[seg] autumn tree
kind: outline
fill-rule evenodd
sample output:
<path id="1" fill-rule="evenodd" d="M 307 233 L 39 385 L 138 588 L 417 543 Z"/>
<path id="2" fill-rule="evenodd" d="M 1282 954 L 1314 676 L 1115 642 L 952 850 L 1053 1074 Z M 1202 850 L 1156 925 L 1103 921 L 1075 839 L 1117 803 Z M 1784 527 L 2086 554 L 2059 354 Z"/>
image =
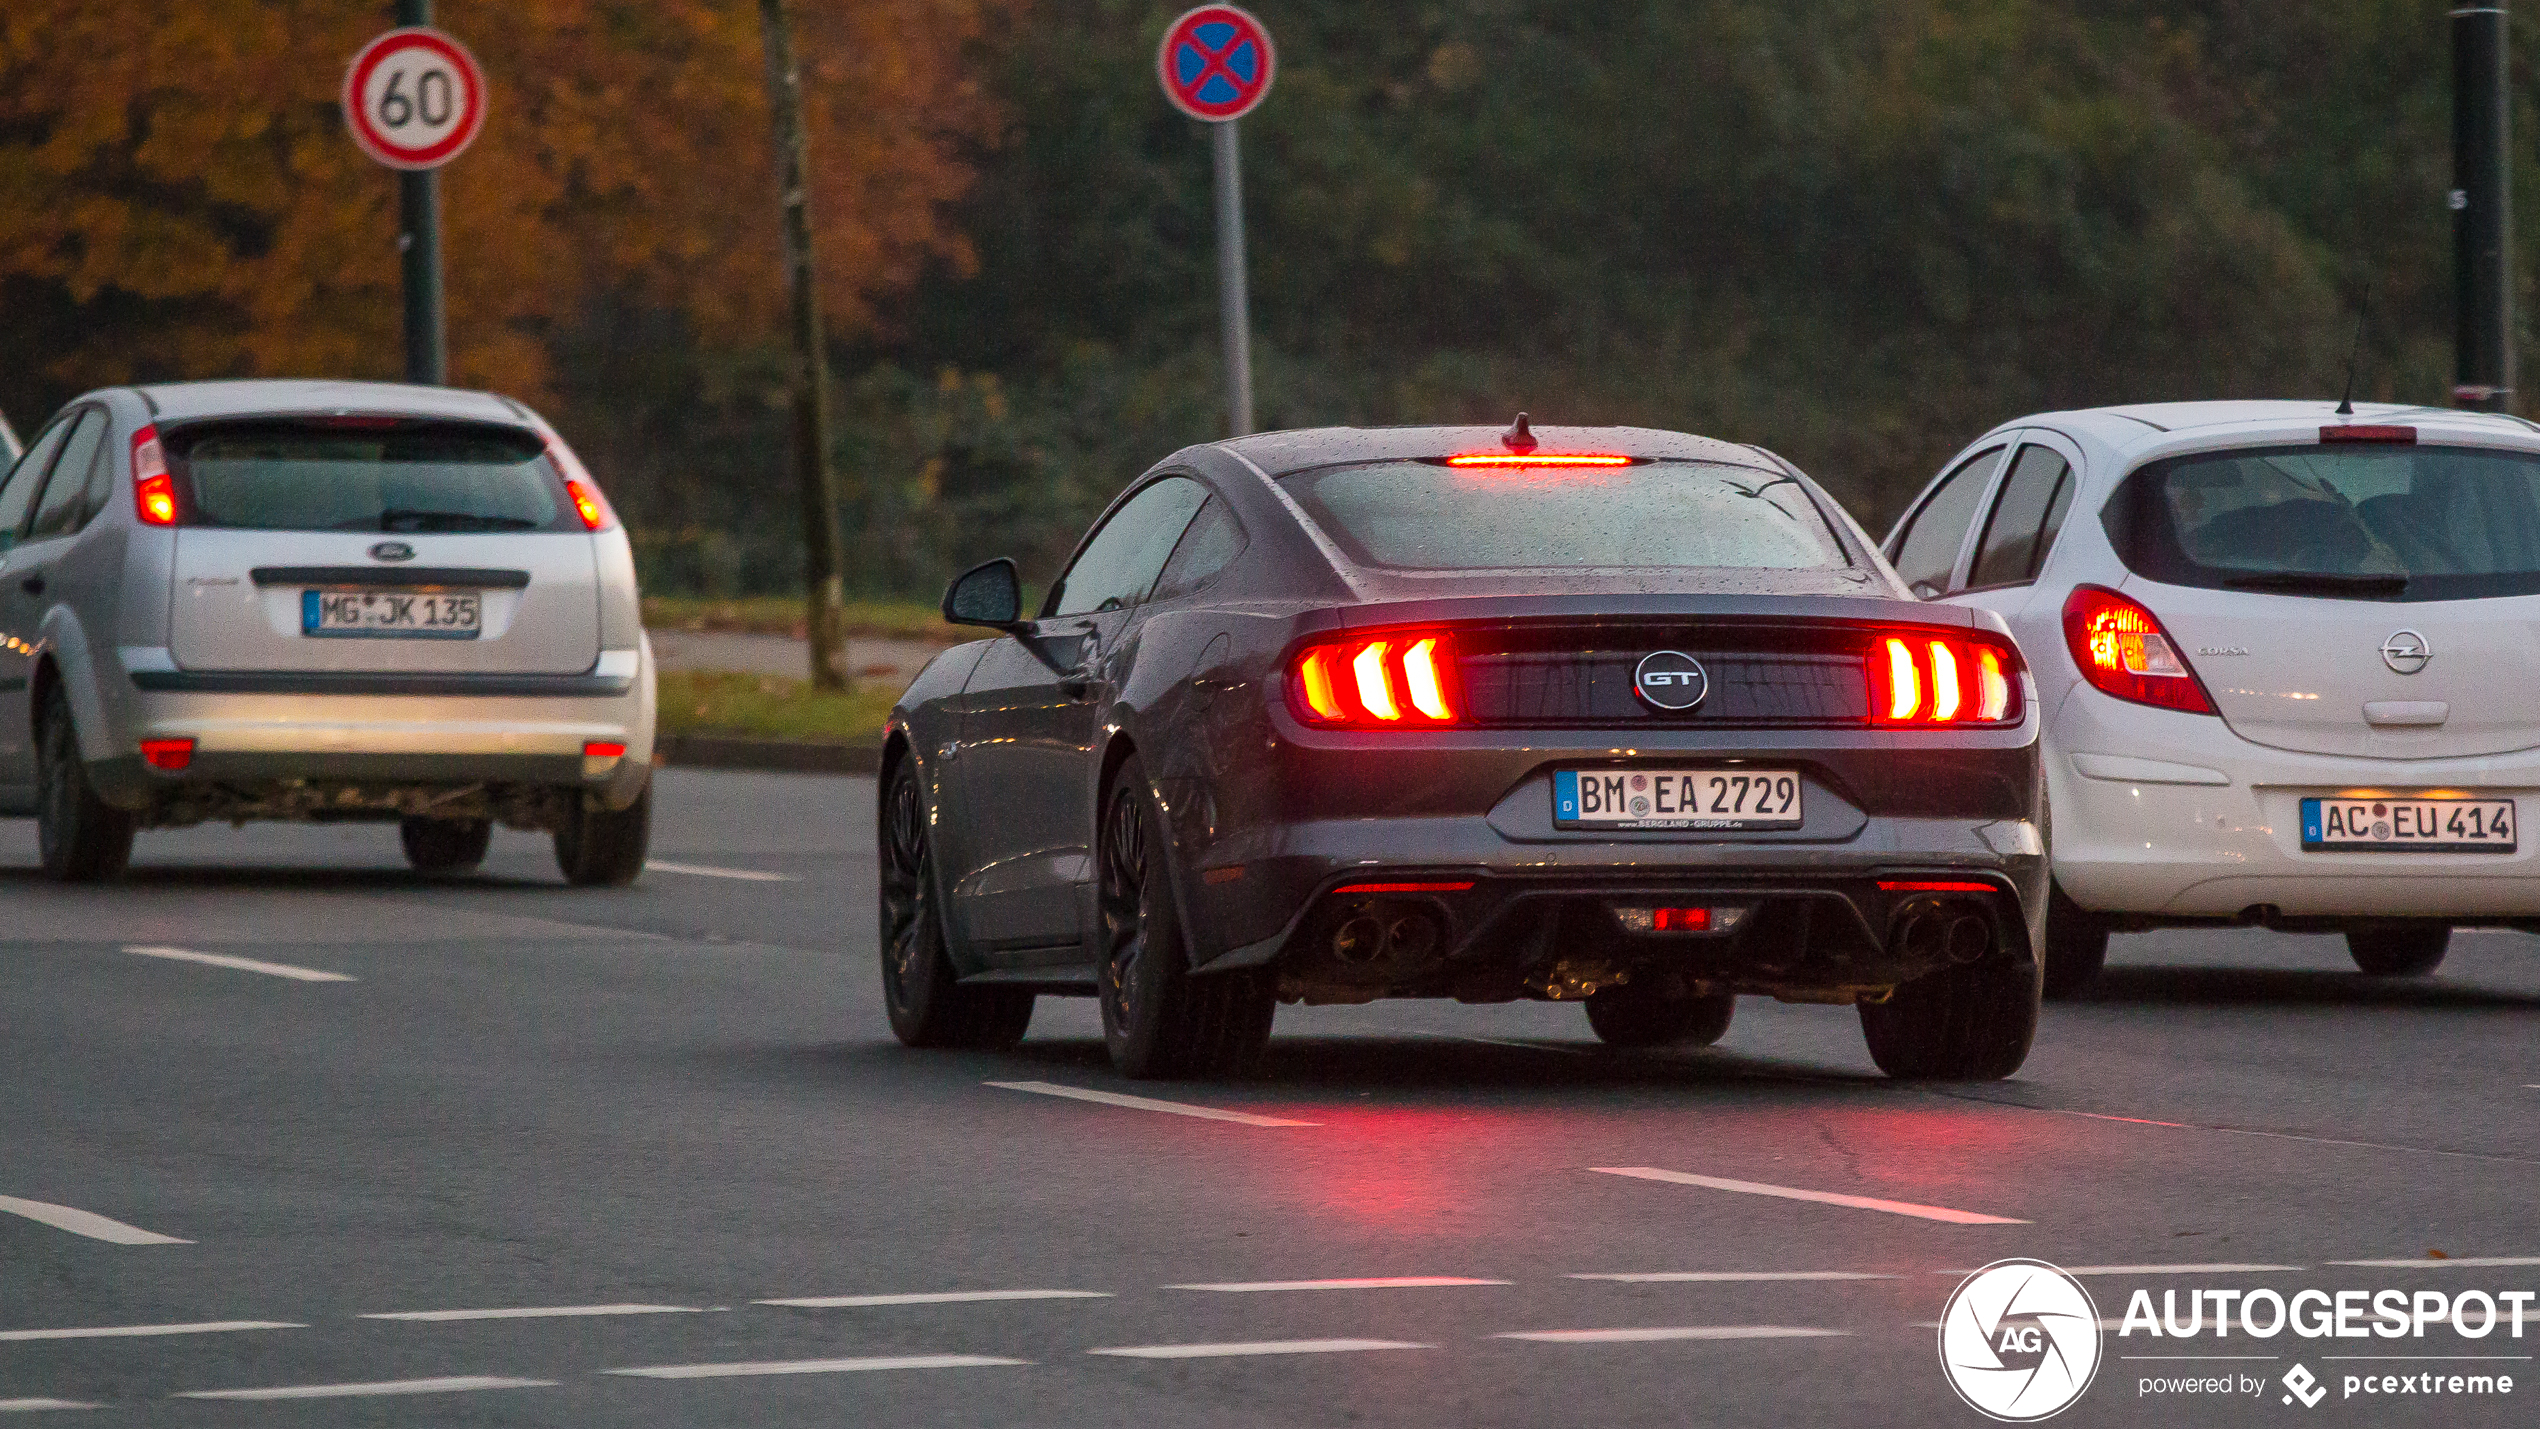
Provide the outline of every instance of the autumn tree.
<path id="1" fill-rule="evenodd" d="M 240 375 L 396 376 L 400 369 L 396 181 L 345 136 L 337 101 L 345 61 L 388 22 L 388 8 L 322 0 L 13 0 L 0 10 L 0 398 L 23 405 L 107 382 Z M 475 146 L 444 173 L 453 382 L 537 394 L 549 388 L 553 330 L 596 293 L 677 310 L 706 340 L 745 344 L 775 335 L 784 299 L 759 32 L 750 0 L 442 0 L 436 22 L 470 46 L 490 73 L 491 115 Z M 995 125 L 994 105 L 971 76 L 970 52 L 1013 0 L 806 0 L 798 11 L 813 155 L 812 197 L 831 332 L 852 336 L 929 262 L 967 263 L 968 250 L 945 216 L 971 180 L 965 157 Z"/>

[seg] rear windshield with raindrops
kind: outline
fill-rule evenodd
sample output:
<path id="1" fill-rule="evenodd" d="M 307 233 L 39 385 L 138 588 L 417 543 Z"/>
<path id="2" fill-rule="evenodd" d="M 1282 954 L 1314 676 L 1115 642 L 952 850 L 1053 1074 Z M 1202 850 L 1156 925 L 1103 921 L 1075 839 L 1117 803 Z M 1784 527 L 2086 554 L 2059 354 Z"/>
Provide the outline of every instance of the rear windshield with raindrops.
<path id="1" fill-rule="evenodd" d="M 1282 485 L 1350 558 L 1361 565 L 1415 571 L 1569 568 L 1840 569 L 1852 564 L 1827 518 L 1797 479 L 1771 471 L 1702 462 L 1650 461 L 1619 468 L 1459 468 L 1419 461 L 1391 461 L 1308 471 L 1282 478 Z"/>

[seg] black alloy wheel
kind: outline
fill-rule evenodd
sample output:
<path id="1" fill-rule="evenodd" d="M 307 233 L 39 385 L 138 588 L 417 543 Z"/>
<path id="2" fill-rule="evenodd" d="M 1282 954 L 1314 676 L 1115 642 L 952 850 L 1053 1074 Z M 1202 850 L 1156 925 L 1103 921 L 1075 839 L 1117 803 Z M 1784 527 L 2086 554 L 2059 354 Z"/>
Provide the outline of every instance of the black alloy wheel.
<path id="1" fill-rule="evenodd" d="M 2451 928 L 2445 924 L 2401 923 L 2366 925 L 2347 929 L 2345 936 L 2352 959 L 2363 974 L 2378 977 L 2407 977 L 2428 975 L 2439 967 L 2447 954 Z"/>
<path id="2" fill-rule="evenodd" d="M 914 759 L 904 755 L 892 771 L 882 811 L 879 845 L 879 950 L 885 1009 L 894 1034 L 906 1046 L 1005 1050 L 1022 1041 L 1034 1010 L 1035 996 L 1026 990 L 961 988 L 945 944 L 936 891 L 927 812 Z"/>
<path id="3" fill-rule="evenodd" d="M 40 862 L 48 878 L 61 882 L 88 882 L 114 879 L 127 868 L 137 823 L 134 813 L 103 803 L 90 783 L 68 699 L 59 683 L 48 689 L 40 710 L 37 733 L 37 809 Z"/>
<path id="4" fill-rule="evenodd" d="M 1634 982 L 1593 993 L 1583 1004 L 1591 1028 L 1604 1044 L 1622 1048 L 1713 1045 L 1725 1035 L 1734 1016 L 1736 996 L 1726 993 L 1672 999 Z"/>
<path id="5" fill-rule="evenodd" d="M 2044 966 L 2044 996 L 2051 1001 L 2076 997 L 2086 991 L 2105 965 L 2111 933 L 2105 920 L 2079 907 L 2058 886 L 2050 885 Z"/>
<path id="6" fill-rule="evenodd" d="M 1252 1070 L 1269 1040 L 1276 1010 L 1275 985 L 1263 969 L 1194 975 L 1171 891 L 1161 821 L 1139 759 L 1134 755 L 1117 770 L 1104 810 L 1099 853 L 1100 963 L 1097 970 L 1098 997 L 1108 1051 L 1118 1072 L 1134 1079 L 1237 1076 Z"/>
<path id="7" fill-rule="evenodd" d="M 400 840 L 411 867 L 425 873 L 461 873 L 477 869 L 488 851 L 492 826 L 489 820 L 409 817 L 400 821 Z"/>

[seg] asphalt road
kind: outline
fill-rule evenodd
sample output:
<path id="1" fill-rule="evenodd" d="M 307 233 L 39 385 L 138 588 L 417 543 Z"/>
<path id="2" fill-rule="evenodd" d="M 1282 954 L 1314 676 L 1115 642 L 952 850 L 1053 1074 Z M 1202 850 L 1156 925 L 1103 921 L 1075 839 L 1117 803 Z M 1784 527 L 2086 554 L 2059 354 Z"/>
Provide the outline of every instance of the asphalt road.
<path id="1" fill-rule="evenodd" d="M 540 839 L 503 833 L 483 875 L 435 883 L 404 872 L 390 830 L 258 828 L 145 835 L 125 885 L 66 891 L 36 878 L 31 825 L 0 823 L 7 993 L 0 1001 L 0 1197 L 0 1323 L 0 1409 L 60 1401 L 59 1419 L 226 1425 L 1012 1425 L 1061 1426 L 1982 1424 L 1943 1381 L 1931 1328 L 1963 1270 L 2014 1255 L 2080 1268 L 2111 1331 L 2097 1382 L 2060 1423 L 2531 1423 L 2540 1394 L 2540 1307 L 2517 1338 L 2153 1340 L 2112 1330 L 2135 1288 L 2538 1289 L 2540 1266 L 2540 939 L 2463 934 L 2440 977 L 2395 985 L 2355 976 L 2335 940 L 2236 933 L 2121 938 L 2100 994 L 2050 1011 L 2038 1052 L 2010 1083 L 1904 1087 L 1873 1073 L 1848 1010 L 1748 1002 L 1717 1050 L 1609 1056 L 1567 1006 L 1284 1009 L 1266 1074 L 1245 1084 L 1127 1086 L 1107 1071 L 1090 1002 L 1044 1002 L 1031 1039 L 1011 1055 L 909 1053 L 889 1040 L 874 988 L 869 781 L 675 771 L 663 773 L 654 869 L 634 891 L 568 891 Z M 2343 1397 L 2354 1356 L 2443 1353 L 2523 1381 L 2507 1398 Z M 2203 1368 L 2262 1376 L 2231 1398 L 2145 1395 L 2153 1376 Z M 1005 1082 L 1138 1095 L 1250 1117 L 1224 1121 L 997 1086 Z M 2299 1359 L 2333 1391 L 2315 1410 L 2290 1405 L 2274 1384 Z M 163 955 L 231 956 L 346 980 L 320 981 Z M 1594 1169 L 1636 1167 L 1750 1184 L 1739 1190 Z M 1872 1207 L 1755 1192 L 1756 1186 L 1874 1200 Z M 1257 1288 L 1392 1277 L 1457 1283 Z M 2250 1356 L 2224 1363 L 2124 1359 L 2148 1353 Z"/>

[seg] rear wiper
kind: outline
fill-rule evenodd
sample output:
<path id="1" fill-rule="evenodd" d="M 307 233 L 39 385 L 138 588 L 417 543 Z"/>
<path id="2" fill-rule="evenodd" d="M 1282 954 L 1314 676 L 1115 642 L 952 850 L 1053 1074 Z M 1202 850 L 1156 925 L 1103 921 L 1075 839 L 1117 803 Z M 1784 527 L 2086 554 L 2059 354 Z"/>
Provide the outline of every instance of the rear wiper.
<path id="1" fill-rule="evenodd" d="M 489 516 L 473 513 L 392 508 L 382 512 L 379 518 L 379 528 L 384 531 L 412 531 L 517 530 L 534 529 L 539 523 L 522 518 Z"/>
<path id="2" fill-rule="evenodd" d="M 2228 578 L 2224 583 L 2228 588 L 2257 590 L 2312 591 L 2343 595 L 2396 595 L 2408 588 L 2409 576 L 2399 574 L 2347 574 L 2312 572 L 2270 572 Z"/>

